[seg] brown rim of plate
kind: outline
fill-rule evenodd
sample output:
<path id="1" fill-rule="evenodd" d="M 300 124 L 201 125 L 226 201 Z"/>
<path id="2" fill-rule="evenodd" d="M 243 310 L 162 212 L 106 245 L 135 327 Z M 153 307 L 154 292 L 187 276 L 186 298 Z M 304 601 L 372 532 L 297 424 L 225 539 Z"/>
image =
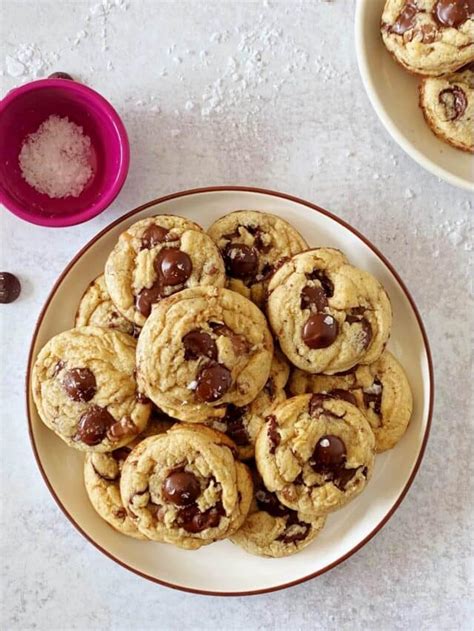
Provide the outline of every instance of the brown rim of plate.
<path id="1" fill-rule="evenodd" d="M 29 435 L 36 461 L 46 485 L 61 510 L 76 529 L 102 553 L 126 569 L 141 577 L 166 587 L 190 593 L 213 596 L 245 596 L 269 593 L 295 586 L 324 574 L 352 556 L 377 534 L 394 514 L 409 490 L 417 473 L 423 458 L 431 427 L 434 401 L 434 375 L 432 357 L 426 332 L 420 314 L 410 293 L 401 278 L 387 258 L 361 233 L 343 220 L 323 208 L 294 196 L 279 192 L 261 188 L 237 186 L 214 186 L 187 190 L 165 196 L 144 204 L 115 220 L 90 240 L 73 258 L 60 275 L 49 294 L 37 320 L 29 351 L 26 380 L 26 401 Z M 332 563 L 315 572 L 296 580 L 273 587 L 247 591 L 221 592 L 191 588 L 167 582 L 146 574 L 118 559 L 96 542 L 85 532 L 68 512 L 55 492 L 43 468 L 33 436 L 29 395 L 31 370 L 33 359 L 33 350 L 41 323 L 51 300 L 60 284 L 71 268 L 96 241 L 121 222 L 146 209 L 170 200 L 196 194 L 214 192 L 234 192 L 232 191 L 262 194 L 288 200 L 305 206 L 330 218 L 344 227 L 361 239 L 387 267 L 396 279 L 407 298 L 413 310 L 421 332 L 427 356 L 430 384 L 430 392 L 427 424 L 417 459 L 408 481 L 392 507 L 371 533 L 349 551 Z"/>

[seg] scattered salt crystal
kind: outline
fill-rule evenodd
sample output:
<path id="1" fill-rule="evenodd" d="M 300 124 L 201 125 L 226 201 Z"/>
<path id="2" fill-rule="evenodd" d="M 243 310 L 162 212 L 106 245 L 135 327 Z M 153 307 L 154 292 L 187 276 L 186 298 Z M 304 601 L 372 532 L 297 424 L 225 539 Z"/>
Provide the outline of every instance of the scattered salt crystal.
<path id="1" fill-rule="evenodd" d="M 364 389 L 364 392 L 368 394 L 380 394 L 382 391 L 382 387 L 381 385 L 374 382 L 372 385 Z"/>
<path id="2" fill-rule="evenodd" d="M 415 196 L 414 192 L 410 188 L 406 188 L 404 194 L 405 199 L 413 199 Z"/>
<path id="3" fill-rule="evenodd" d="M 330 446 L 330 442 L 327 438 L 323 438 L 319 443 L 321 447 L 326 448 Z"/>
<path id="4" fill-rule="evenodd" d="M 332 316 L 328 315 L 324 318 L 324 323 L 328 325 L 332 325 L 334 321 L 334 318 Z"/>
<path id="5" fill-rule="evenodd" d="M 83 133 L 83 129 L 65 117 L 52 115 L 40 125 L 37 131 L 27 136 L 22 146 L 19 156 L 19 163 L 23 177 L 29 185 L 39 192 L 47 195 L 52 198 L 77 197 L 81 194 L 93 173 L 91 166 L 91 142 L 89 137 Z"/>
<path id="6" fill-rule="evenodd" d="M 192 380 L 187 386 L 187 388 L 191 390 L 195 390 L 197 388 L 197 384 L 198 385 L 196 380 Z"/>

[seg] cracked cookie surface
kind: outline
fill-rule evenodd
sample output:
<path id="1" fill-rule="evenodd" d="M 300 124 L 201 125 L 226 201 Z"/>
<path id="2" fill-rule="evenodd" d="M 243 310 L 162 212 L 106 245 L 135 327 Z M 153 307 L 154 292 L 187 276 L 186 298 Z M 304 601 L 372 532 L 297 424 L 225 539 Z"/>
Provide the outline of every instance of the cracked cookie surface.
<path id="1" fill-rule="evenodd" d="M 252 402 L 242 407 L 238 407 L 232 404 L 227 405 L 224 417 L 211 423 L 212 427 L 226 434 L 236 443 L 240 460 L 246 460 L 253 457 L 256 438 L 264 422 L 264 418 L 278 405 L 286 399 L 286 394 L 284 389 L 289 377 L 289 365 L 281 352 L 275 348 L 274 354 L 271 365 L 270 374 L 263 388 Z"/>
<path id="2" fill-rule="evenodd" d="M 39 415 L 43 422 L 70 446 L 80 450 L 106 452 L 128 444 L 146 427 L 152 404 L 141 401 L 134 375 L 136 342 L 134 338 L 115 330 L 92 326 L 86 326 L 63 332 L 52 338 L 39 353 L 33 369 L 33 395 Z"/>
<path id="3" fill-rule="evenodd" d="M 105 280 L 108 291 L 117 309 L 129 320 L 139 326 L 143 326 L 152 309 L 160 300 L 186 288 L 200 286 L 210 286 L 223 287 L 225 283 L 224 263 L 217 248 L 201 227 L 189 220 L 177 216 L 159 215 L 138 221 L 121 234 L 105 265 Z"/>
<path id="4" fill-rule="evenodd" d="M 231 535 L 241 526 L 247 514 L 252 500 L 253 488 L 252 479 L 248 468 L 235 457 L 235 445 L 228 437 L 205 426 L 178 423 L 165 434 L 145 439 L 134 449 L 123 465 L 120 484 L 122 499 L 127 512 L 141 533 L 150 539 L 173 544 L 186 549 L 195 549 Z"/>
<path id="5" fill-rule="evenodd" d="M 296 255 L 282 266 L 271 279 L 268 288 L 267 312 L 272 329 L 279 341 L 282 350 L 290 361 L 300 369 L 313 373 L 334 373 L 349 369 L 359 363 L 371 363 L 380 356 L 389 337 L 392 319 L 391 306 L 387 295 L 381 284 L 369 273 L 350 265 L 342 252 L 329 248 L 318 248 Z"/>
<path id="6" fill-rule="evenodd" d="M 172 417 L 189 422 L 199 422 L 223 417 L 228 403 L 241 408 L 251 402 L 263 388 L 269 376 L 273 352 L 273 341 L 264 316 L 253 303 L 234 291 L 209 287 L 200 287 L 182 291 L 160 302 L 154 309 L 140 335 L 137 348 L 137 377 L 140 388 L 157 406 Z"/>
<path id="7" fill-rule="evenodd" d="M 240 546 L 248 552 L 260 556 L 277 558 L 292 555 L 306 547 L 316 538 L 326 522 L 326 516 L 318 517 L 310 520 L 280 503 L 276 495 L 267 490 L 262 479 L 254 467 L 252 467 L 252 475 L 254 483 L 254 499 L 247 518 L 239 530 L 231 537 L 231 541 Z"/>
<path id="8" fill-rule="evenodd" d="M 455 147 L 470 153 L 474 153 L 474 63 L 471 67 L 463 69 L 455 73 L 438 78 L 429 78 L 422 80 L 419 87 L 420 99 L 420 107 L 429 126 L 436 136 Z"/>
<path id="9" fill-rule="evenodd" d="M 382 16 L 381 27 L 382 38 L 388 50 L 401 65 L 410 72 L 428 76 L 438 76 L 455 71 L 474 60 L 474 2 L 470 0 L 387 0 Z"/>
<path id="10" fill-rule="evenodd" d="M 116 530 L 125 535 L 139 539 L 147 539 L 137 528 L 133 520 L 128 516 L 123 504 L 120 493 L 120 480 L 123 463 L 136 445 L 140 443 L 144 438 L 166 432 L 174 423 L 156 417 L 150 419 L 145 431 L 128 445 L 107 453 L 86 453 L 84 465 L 84 478 L 86 490 L 91 503 L 98 514 Z"/>
<path id="11" fill-rule="evenodd" d="M 375 436 L 376 451 L 380 452 L 390 449 L 395 446 L 405 433 L 411 417 L 413 405 L 412 392 L 404 370 L 396 358 L 388 351 L 384 351 L 380 358 L 370 365 L 358 366 L 345 375 L 312 375 L 296 369 L 291 376 L 289 387 L 292 394 L 319 393 L 345 398 L 358 406 L 364 414 L 371 426 Z"/>
<path id="12" fill-rule="evenodd" d="M 275 493 L 282 504 L 309 518 L 320 516 L 343 507 L 364 489 L 373 469 L 374 461 L 375 437 L 368 422 L 356 406 L 344 400 L 329 398 L 317 394 L 292 397 L 278 407 L 267 419 L 257 438 L 255 451 L 257 467 L 267 489 Z"/>
<path id="13" fill-rule="evenodd" d="M 135 325 L 121 314 L 114 305 L 106 287 L 104 275 L 102 274 L 93 281 L 89 285 L 80 301 L 75 320 L 75 327 L 91 325 L 115 329 L 127 334 L 137 337 L 139 330 Z"/>
<path id="14" fill-rule="evenodd" d="M 263 305 L 269 278 L 284 260 L 308 248 L 307 244 L 300 234 L 289 224 L 278 216 L 258 211 L 234 211 L 219 219 L 208 229 L 208 233 L 218 247 L 224 259 L 228 279 L 227 287 L 249 298 L 259 306 Z"/>

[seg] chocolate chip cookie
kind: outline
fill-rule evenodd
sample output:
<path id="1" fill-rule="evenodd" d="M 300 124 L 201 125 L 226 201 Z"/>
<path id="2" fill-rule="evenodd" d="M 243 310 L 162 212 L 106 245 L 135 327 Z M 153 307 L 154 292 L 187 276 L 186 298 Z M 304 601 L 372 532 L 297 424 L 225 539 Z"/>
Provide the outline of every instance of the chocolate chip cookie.
<path id="1" fill-rule="evenodd" d="M 228 403 L 241 408 L 250 403 L 264 386 L 269 376 L 273 352 L 273 341 L 264 316 L 252 302 L 233 291 L 211 287 L 197 287 L 184 290 L 163 300 L 155 306 L 140 335 L 137 348 L 137 372 L 140 389 L 160 408 L 169 415 L 184 421 L 199 422 L 224 417 Z"/>
<path id="2" fill-rule="evenodd" d="M 117 243 L 107 260 L 105 268 L 105 281 L 112 300 L 118 310 L 129 320 L 139 326 L 143 326 L 154 305 L 161 300 L 185 288 L 200 286 L 224 287 L 225 281 L 225 273 L 223 261 L 217 248 L 200 226 L 189 220 L 176 216 L 160 215 L 138 221 L 121 234 Z"/>
<path id="3" fill-rule="evenodd" d="M 271 493 L 265 486 L 261 477 L 256 469 L 252 467 L 252 475 L 254 483 L 254 498 L 249 514 L 240 529 L 231 537 L 231 541 L 245 549 L 249 553 L 261 556 L 277 558 L 291 555 L 301 550 L 310 544 L 317 536 L 325 524 L 326 516 L 318 517 L 308 521 L 305 517 L 283 505 L 278 499 L 275 493 Z"/>
<path id="4" fill-rule="evenodd" d="M 430 128 L 438 137 L 455 147 L 467 152 L 474 153 L 474 63 L 471 66 L 449 75 L 438 78 L 429 78 L 422 80 L 419 87 L 420 105 L 426 120 Z"/>
<path id="5" fill-rule="evenodd" d="M 413 405 L 412 392 L 406 375 L 401 365 L 389 351 L 385 351 L 377 361 L 369 365 L 361 365 L 342 375 L 312 375 L 296 369 L 290 379 L 289 388 L 292 394 L 317 393 L 338 398 L 342 398 L 357 405 L 369 422 L 375 435 L 376 452 L 381 452 L 393 448 L 405 433 L 411 417 Z"/>
<path id="6" fill-rule="evenodd" d="M 375 440 L 370 425 L 357 407 L 343 399 L 329 398 L 318 394 L 294 396 L 277 407 L 267 419 L 257 438 L 255 450 L 257 467 L 268 490 L 275 493 L 282 504 L 309 518 L 313 518 L 341 508 L 360 493 L 365 487 L 373 469 Z"/>
<path id="7" fill-rule="evenodd" d="M 178 423 L 168 433 L 144 439 L 132 452 L 123 465 L 120 484 L 122 499 L 128 514 L 142 534 L 153 540 L 170 543 L 186 549 L 195 549 L 231 535 L 242 525 L 250 507 L 253 491 L 252 481 L 248 468 L 235 458 L 235 444 L 225 435 L 203 426 Z"/>
<path id="8" fill-rule="evenodd" d="M 102 274 L 92 281 L 86 290 L 80 302 L 76 316 L 75 323 L 76 327 L 92 325 L 115 329 L 136 337 L 138 336 L 139 328 L 123 316 L 116 308 L 111 299 L 106 287 L 104 275 Z"/>
<path id="9" fill-rule="evenodd" d="M 381 284 L 370 274 L 351 265 L 340 251 L 329 248 L 317 248 L 297 255 L 282 265 L 269 282 L 267 311 L 272 329 L 279 341 L 282 350 L 290 361 L 300 369 L 313 373 L 334 373 L 349 369 L 358 363 L 371 363 L 381 355 L 389 336 L 392 318 L 390 302 Z"/>
<path id="10" fill-rule="evenodd" d="M 164 433 L 172 426 L 172 422 L 156 418 L 151 418 L 145 432 L 131 442 L 128 446 L 120 448 L 108 453 L 86 453 L 84 468 L 84 477 L 86 490 L 92 505 L 98 514 L 115 529 L 125 535 L 140 539 L 146 538 L 136 527 L 134 522 L 127 514 L 120 495 L 120 480 L 123 464 L 133 448 L 146 437 Z"/>
<path id="11" fill-rule="evenodd" d="M 253 457 L 256 438 L 264 422 L 264 418 L 278 405 L 286 399 L 285 386 L 289 376 L 289 365 L 280 351 L 276 349 L 271 364 L 270 374 L 264 387 L 253 401 L 246 406 L 238 407 L 232 404 L 227 405 L 224 417 L 211 423 L 212 427 L 226 434 L 234 441 L 237 446 L 239 458 L 245 460 Z"/>
<path id="12" fill-rule="evenodd" d="M 250 299 L 258 305 L 262 307 L 269 278 L 284 260 L 306 249 L 308 245 L 298 232 L 284 220 L 274 215 L 256 211 L 235 211 L 219 219 L 209 228 L 208 233 L 220 250 L 224 259 L 228 278 L 228 288 L 238 292 Z"/>
<path id="13" fill-rule="evenodd" d="M 411 72 L 427 76 L 438 76 L 455 71 L 474 60 L 474 0 L 387 0 L 382 16 L 381 28 L 382 38 L 388 50 L 403 67 Z"/>
<path id="14" fill-rule="evenodd" d="M 141 398 L 134 375 L 136 342 L 134 338 L 118 331 L 94 326 L 87 326 L 73 329 L 56 335 L 44 346 L 37 358 L 33 371 L 33 395 L 39 415 L 43 422 L 70 446 L 80 450 L 104 452 L 112 451 L 129 443 L 146 428 L 152 405 Z"/>

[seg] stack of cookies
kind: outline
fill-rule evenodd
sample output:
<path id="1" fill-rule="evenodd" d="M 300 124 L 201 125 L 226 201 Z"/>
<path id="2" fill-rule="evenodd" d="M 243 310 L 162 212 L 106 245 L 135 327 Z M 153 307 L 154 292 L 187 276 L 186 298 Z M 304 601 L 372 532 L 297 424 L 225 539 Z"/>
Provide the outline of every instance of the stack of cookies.
<path id="1" fill-rule="evenodd" d="M 88 286 L 78 308 L 75 328 L 53 337 L 39 353 L 33 372 L 33 395 L 41 420 L 70 446 L 85 452 L 84 480 L 91 503 L 100 516 L 121 533 L 139 539 L 165 542 L 191 550 L 227 537 L 253 554 L 280 558 L 298 551 L 313 541 L 324 526 L 327 514 L 347 504 L 364 489 L 372 473 L 376 453 L 394 447 L 406 430 L 412 411 L 411 391 L 400 363 L 385 349 L 390 333 L 392 317 L 389 299 L 381 284 L 370 274 L 351 265 L 343 252 L 330 248 L 311 249 L 299 233 L 281 217 L 255 211 L 236 211 L 217 220 L 206 233 L 199 225 L 182 217 L 161 215 L 140 220 L 123 233 L 106 261 L 105 272 Z"/>
<path id="2" fill-rule="evenodd" d="M 464 151 L 474 153 L 474 0 L 387 0 L 383 11 L 381 29 L 383 41 L 391 54 L 407 71 L 422 76 L 419 87 L 419 103 L 429 127 L 442 140 Z"/>

